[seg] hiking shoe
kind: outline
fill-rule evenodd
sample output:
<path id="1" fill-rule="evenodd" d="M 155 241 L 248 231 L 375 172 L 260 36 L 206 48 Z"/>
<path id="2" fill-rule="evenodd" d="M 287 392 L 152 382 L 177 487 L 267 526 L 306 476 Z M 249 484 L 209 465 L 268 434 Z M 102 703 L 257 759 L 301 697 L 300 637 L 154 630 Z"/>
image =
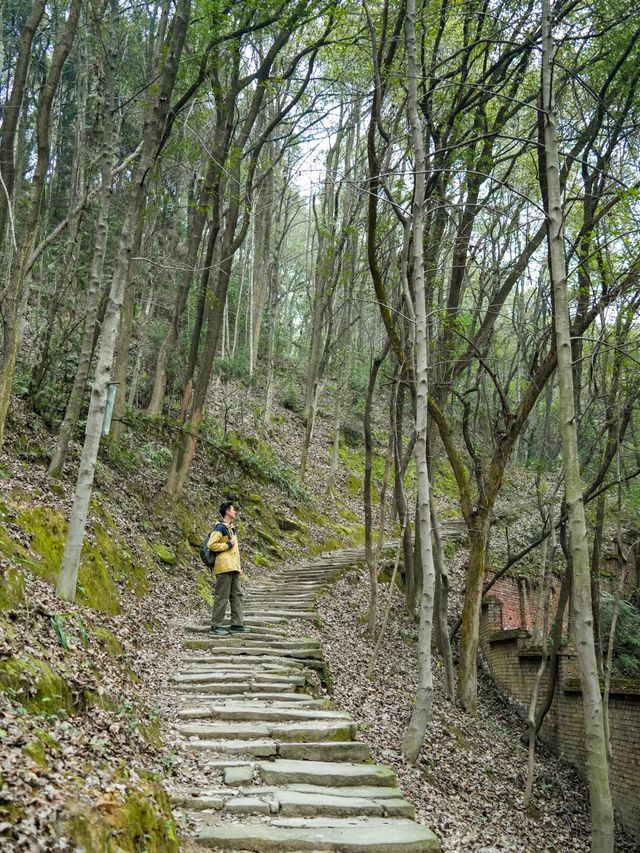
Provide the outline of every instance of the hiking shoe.
<path id="1" fill-rule="evenodd" d="M 250 628 L 240 625 L 242 626 L 237 626 L 231 625 L 230 628 L 230 632 L 233 633 L 248 633 L 250 632 Z"/>
<path id="2" fill-rule="evenodd" d="M 228 635 L 229 633 L 225 628 L 221 626 L 216 626 L 218 627 L 213 627 L 210 629 L 210 633 L 217 635 L 224 636 Z"/>

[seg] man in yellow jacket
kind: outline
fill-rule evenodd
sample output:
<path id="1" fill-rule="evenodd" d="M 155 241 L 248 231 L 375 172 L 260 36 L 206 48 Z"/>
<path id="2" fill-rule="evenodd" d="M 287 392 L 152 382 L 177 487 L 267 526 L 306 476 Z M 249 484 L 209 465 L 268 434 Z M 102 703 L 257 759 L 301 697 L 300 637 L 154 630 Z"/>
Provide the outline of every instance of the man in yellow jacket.
<path id="1" fill-rule="evenodd" d="M 243 624 L 243 598 L 240 579 L 242 573 L 236 527 L 235 528 L 236 510 L 232 502 L 222 502 L 219 510 L 222 520 L 215 526 L 208 540 L 208 549 L 216 554 L 214 569 L 216 578 L 211 633 L 218 635 L 228 635 L 228 631 L 222 625 L 228 601 L 231 607 L 231 634 L 250 632 Z"/>

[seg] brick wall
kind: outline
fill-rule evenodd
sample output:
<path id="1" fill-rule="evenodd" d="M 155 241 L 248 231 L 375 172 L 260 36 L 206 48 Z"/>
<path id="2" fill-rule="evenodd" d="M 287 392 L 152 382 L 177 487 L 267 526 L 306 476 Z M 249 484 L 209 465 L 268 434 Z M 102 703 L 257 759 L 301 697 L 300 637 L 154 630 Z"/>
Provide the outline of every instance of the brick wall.
<path id="1" fill-rule="evenodd" d="M 512 701 L 522 717 L 526 719 L 535 680 L 541 660 L 541 650 L 532 648 L 530 628 L 535 607 L 531 608 L 532 595 L 511 579 L 504 583 L 500 579 L 483 605 L 480 623 L 480 639 L 481 653 L 500 692 Z M 613 759 L 609 776 L 617 816 L 627 832 L 640 841 L 640 684 L 636 690 L 614 684 L 610 693 L 609 714 Z M 586 760 L 582 701 L 575 653 L 570 648 L 560 652 L 557 684 L 553 703 L 541 728 L 541 737 L 557 754 L 585 775 Z M 543 700 L 547 681 L 545 673 L 539 694 L 539 705 Z M 516 612 L 524 613 L 522 622 L 517 625 Z M 504 603 L 499 597 L 506 592 Z"/>

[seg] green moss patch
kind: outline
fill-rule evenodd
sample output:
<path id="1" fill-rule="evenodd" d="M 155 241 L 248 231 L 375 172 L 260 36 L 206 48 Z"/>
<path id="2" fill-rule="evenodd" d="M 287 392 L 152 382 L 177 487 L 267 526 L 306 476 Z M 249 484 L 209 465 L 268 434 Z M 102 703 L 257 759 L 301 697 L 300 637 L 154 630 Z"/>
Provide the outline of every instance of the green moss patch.
<path id="1" fill-rule="evenodd" d="M 122 656 L 124 652 L 124 649 L 121 643 L 113 633 L 107 629 L 101 626 L 96 626 L 91 629 L 91 633 L 103 646 L 112 659 L 116 659 Z"/>
<path id="2" fill-rule="evenodd" d="M 17 609 L 24 601 L 23 578 L 19 571 L 10 566 L 2 569 L 0 576 L 0 610 L 8 610 Z"/>
<path id="3" fill-rule="evenodd" d="M 107 792 L 98 799 L 97 806 L 93 807 L 77 801 L 70 805 L 66 812 L 69 816 L 64 823 L 63 831 L 74 847 L 82 848 L 87 853 L 118 853 L 122 851 L 144 851 L 148 853 L 171 853 L 180 849 L 169 798 L 160 784 L 149 774 L 145 779 L 142 791 L 129 791 L 124 798 L 118 792 Z"/>
<path id="4" fill-rule="evenodd" d="M 135 594 L 142 594 L 147 590 L 146 568 L 135 560 L 133 555 L 112 530 L 96 523 L 92 536 L 86 536 L 83 544 L 78 577 L 77 598 L 79 603 L 111 615 L 119 614 L 120 608 L 115 581 L 123 581 Z M 31 537 L 31 549 L 42 558 L 29 564 L 32 571 L 53 585 L 56 584 L 62 558 L 67 525 L 63 515 L 56 510 L 45 506 L 25 508 L 19 513 L 18 523 Z"/>
<path id="5" fill-rule="evenodd" d="M 154 543 L 151 547 L 154 554 L 164 565 L 174 565 L 177 561 L 176 556 L 170 550 L 160 543 Z"/>
<path id="6" fill-rule="evenodd" d="M 0 661 L 0 687 L 8 693 L 31 713 L 57 713 L 62 710 L 69 714 L 73 712 L 75 704 L 70 688 L 63 677 L 44 662 L 32 657 L 11 657 Z"/>
<path id="7" fill-rule="evenodd" d="M 209 606 L 213 606 L 212 581 L 212 572 L 204 568 L 198 573 L 197 580 L 197 588 L 200 598 Z"/>

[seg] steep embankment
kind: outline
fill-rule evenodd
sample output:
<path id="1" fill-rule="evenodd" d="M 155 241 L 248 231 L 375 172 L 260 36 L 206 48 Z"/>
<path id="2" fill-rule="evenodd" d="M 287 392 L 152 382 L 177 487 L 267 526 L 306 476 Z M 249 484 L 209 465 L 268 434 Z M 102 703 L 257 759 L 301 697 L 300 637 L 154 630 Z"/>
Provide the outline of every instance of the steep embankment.
<path id="1" fill-rule="evenodd" d="M 177 833 L 163 781 L 171 772 L 172 756 L 162 745 L 158 731 L 157 696 L 166 679 L 167 661 L 175 655 L 174 618 L 185 618 L 210 600 L 208 575 L 197 559 L 195 548 L 209 528 L 220 498 L 233 495 L 243 512 L 240 526 L 246 567 L 256 576 L 293 554 L 322 550 L 337 540 L 349 542 L 358 513 L 332 502 L 328 516 L 296 482 L 291 438 L 297 423 L 284 410 L 277 414 L 276 435 L 259 434 L 255 420 L 244 413 L 237 424 L 245 431 L 208 434 L 182 499 L 172 502 L 161 493 L 170 437 L 158 422 L 140 421 L 124 446 L 103 449 L 97 472 L 75 605 L 63 603 L 54 595 L 79 450 L 77 445 L 60 481 L 49 478 L 45 469 L 54 439 L 36 418 L 16 405 L 7 444 L 0 458 L 0 744 L 0 845 L 3 850 L 114 849 L 160 851 L 178 849 Z M 250 407 L 238 389 L 227 394 L 241 413 Z M 310 479 L 317 464 L 324 465 L 324 452 L 311 462 Z M 344 511 L 347 519 L 324 526 Z"/>

